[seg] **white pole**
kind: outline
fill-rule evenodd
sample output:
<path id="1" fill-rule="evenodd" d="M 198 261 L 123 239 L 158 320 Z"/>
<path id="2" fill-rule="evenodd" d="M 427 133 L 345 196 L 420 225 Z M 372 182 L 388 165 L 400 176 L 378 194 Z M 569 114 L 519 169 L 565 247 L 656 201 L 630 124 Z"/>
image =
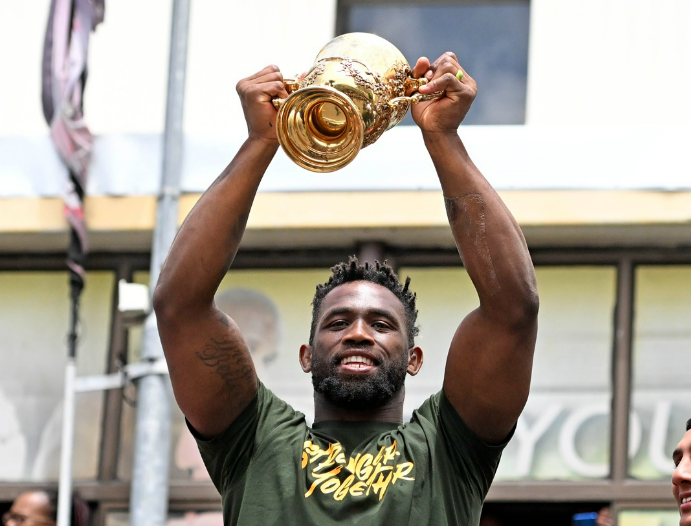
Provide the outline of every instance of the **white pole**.
<path id="1" fill-rule="evenodd" d="M 169 472 L 171 437 L 169 377 L 159 374 L 149 374 L 140 379 L 137 389 L 137 407 L 133 467 L 130 500 L 131 526 L 163 526 L 167 520 Z M 153 293 L 163 263 L 177 231 L 177 223 L 182 166 L 184 90 L 185 86 L 190 0 L 173 0 L 166 113 L 163 147 L 162 173 L 152 245 L 149 294 Z M 154 361 L 164 358 L 154 312 L 150 312 L 145 322 L 142 340 L 142 361 Z"/>
<path id="2" fill-rule="evenodd" d="M 58 497 L 57 526 L 70 526 L 72 486 L 72 467 L 75 413 L 75 396 L 76 358 L 70 355 L 67 360 L 65 371 L 65 377 L 63 411 L 63 417 L 60 464 Z"/>

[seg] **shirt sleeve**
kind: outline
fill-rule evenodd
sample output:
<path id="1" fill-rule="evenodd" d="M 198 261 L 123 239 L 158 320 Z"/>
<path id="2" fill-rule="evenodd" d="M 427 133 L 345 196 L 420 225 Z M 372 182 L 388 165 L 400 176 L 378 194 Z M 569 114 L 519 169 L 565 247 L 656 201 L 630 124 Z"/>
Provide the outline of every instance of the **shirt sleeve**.
<path id="1" fill-rule="evenodd" d="M 420 416 L 430 420 L 436 429 L 437 437 L 441 439 L 442 446 L 446 451 L 446 456 L 458 476 L 468 484 L 472 485 L 481 497 L 485 497 L 495 476 L 503 450 L 513 436 L 515 426 L 503 442 L 498 444 L 489 444 L 477 436 L 467 425 L 455 409 L 442 390 L 431 397 L 421 406 L 418 412 Z"/>
<path id="2" fill-rule="evenodd" d="M 304 421 L 304 415 L 295 411 L 291 406 L 279 398 L 259 381 L 257 393 L 250 403 L 222 434 L 209 440 L 203 440 L 187 421 L 187 425 L 196 441 L 205 465 L 214 484 L 219 492 L 223 495 L 225 489 L 243 478 L 258 445 L 272 439 L 276 432 L 289 423 Z"/>

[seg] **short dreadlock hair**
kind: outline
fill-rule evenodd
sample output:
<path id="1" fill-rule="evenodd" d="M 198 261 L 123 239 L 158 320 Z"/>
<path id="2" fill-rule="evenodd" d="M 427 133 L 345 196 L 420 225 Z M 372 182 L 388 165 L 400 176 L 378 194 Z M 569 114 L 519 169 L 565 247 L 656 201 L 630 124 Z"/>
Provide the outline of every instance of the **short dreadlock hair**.
<path id="1" fill-rule="evenodd" d="M 385 261 L 381 263 L 376 260 L 374 266 L 366 262 L 362 266 L 355 256 L 350 256 L 348 262 L 340 262 L 331 268 L 332 275 L 326 283 L 317 285 L 315 294 L 312 303 L 312 319 L 309 342 L 312 346 L 315 335 L 318 315 L 323 301 L 326 295 L 337 287 L 349 282 L 365 281 L 380 285 L 390 290 L 402 302 L 406 316 L 406 329 L 409 348 L 414 346 L 414 338 L 419 334 L 419 329 L 416 324 L 418 312 L 416 308 L 416 294 L 409 290 L 410 277 L 406 278 L 405 283 L 401 284 L 393 268 Z"/>
<path id="2" fill-rule="evenodd" d="M 691 419 L 689 419 L 686 424 L 686 431 L 687 431 L 691 430 Z"/>

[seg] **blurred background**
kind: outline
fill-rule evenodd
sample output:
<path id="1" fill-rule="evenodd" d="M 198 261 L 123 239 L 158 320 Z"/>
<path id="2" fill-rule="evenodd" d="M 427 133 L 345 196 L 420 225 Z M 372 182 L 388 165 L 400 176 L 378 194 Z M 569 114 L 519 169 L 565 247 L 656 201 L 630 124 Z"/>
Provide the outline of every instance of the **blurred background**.
<path id="1" fill-rule="evenodd" d="M 479 86 L 478 98 L 459 132 L 476 164 L 501 195 L 524 230 L 536 267 L 542 306 L 531 396 L 489 495 L 486 510 L 500 524 L 570 525 L 572 514 L 608 508 L 621 526 L 671 526 L 679 523 L 670 488 L 671 454 L 691 414 L 691 227 L 691 169 L 687 160 L 691 134 L 691 31 L 691 4 L 686 0 L 367 0 L 262 0 L 258 2 L 191 1 L 182 133 L 179 223 L 245 140 L 246 128 L 235 89 L 236 82 L 269 64 L 277 64 L 287 78 L 308 70 L 320 48 L 337 34 L 361 30 L 378 34 L 395 44 L 411 62 L 452 50 Z M 425 366 L 407 385 L 406 415 L 440 387 L 447 346 L 460 319 L 477 305 L 477 297 L 461 265 L 445 217 L 438 181 L 417 129 L 408 117 L 341 171 L 319 175 L 299 169 L 280 151 L 262 183 L 239 254 L 221 287 L 218 300 L 248 336 L 261 380 L 312 420 L 311 381 L 299 368 L 296 352 L 309 335 L 310 305 L 315 285 L 328 277 L 328 267 L 354 253 L 367 260 L 388 259 L 417 291 Z M 53 147 L 41 108 L 42 53 L 51 1 L 0 1 L 0 329 L 0 512 L 24 489 L 57 481 L 62 421 L 63 372 L 70 307 L 65 255 L 70 229 L 62 212 L 67 170 Z M 126 323 L 118 309 L 118 280 L 148 284 L 157 195 L 161 178 L 173 0 L 106 0 L 104 20 L 90 38 L 83 116 L 95 139 L 83 205 L 90 246 L 81 305 L 78 375 L 104 375 L 141 358 L 142 327 Z M 123 388 L 77 395 L 73 483 L 93 508 L 93 525 L 128 525 L 138 387 L 135 381 Z M 171 395 L 172 427 L 168 499 L 169 525 L 221 525 L 220 502 Z"/>

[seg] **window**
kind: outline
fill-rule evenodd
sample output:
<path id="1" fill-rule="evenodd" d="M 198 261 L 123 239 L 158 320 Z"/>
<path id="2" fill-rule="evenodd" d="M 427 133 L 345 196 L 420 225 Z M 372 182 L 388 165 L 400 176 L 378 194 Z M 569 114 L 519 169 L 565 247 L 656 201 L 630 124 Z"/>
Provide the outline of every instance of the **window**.
<path id="1" fill-rule="evenodd" d="M 67 272 L 53 271 L 49 272 L 0 272 L 0 332 L 2 336 L 0 347 L 3 360 L 0 378 L 0 481 L 53 480 L 58 479 L 61 438 L 63 388 L 69 311 L 69 281 Z M 89 272 L 81 301 L 81 334 L 78 349 L 78 376 L 105 373 L 111 313 L 111 298 L 114 282 L 111 272 Z M 73 474 L 76 479 L 91 479 L 97 477 L 103 394 L 99 392 L 80 393 L 76 398 L 75 452 Z"/>
<path id="2" fill-rule="evenodd" d="M 357 0 L 341 1 L 337 26 L 338 34 L 353 32 L 374 33 L 392 42 L 408 60 L 412 67 L 420 56 L 426 56 L 432 61 L 446 51 L 455 51 L 462 66 L 479 85 L 478 95 L 465 120 L 464 124 L 523 124 L 525 120 L 530 6 L 528 2 L 466 2 L 362 2 Z M 410 113 L 401 124 L 413 124 Z"/>
<path id="3" fill-rule="evenodd" d="M 541 300 L 538 337 L 530 396 L 514 437 L 503 454 L 496 480 L 534 480 L 603 478 L 608 475 L 609 411 L 611 397 L 610 360 L 613 333 L 611 322 L 615 299 L 616 272 L 613 267 L 538 267 L 536 271 Z M 464 316 L 478 306 L 477 295 L 465 271 L 459 266 L 442 268 L 400 268 L 399 275 L 412 277 L 411 287 L 418 295 L 420 333 L 418 344 L 425 352 L 425 363 L 417 377 L 406 380 L 406 403 L 407 413 L 418 407 L 424 399 L 441 387 L 448 346 L 457 327 Z"/>
<path id="4" fill-rule="evenodd" d="M 691 367 L 691 301 L 691 266 L 642 266 L 636 272 L 635 322 L 633 357 L 633 418 L 631 430 L 636 448 L 630 452 L 632 459 L 630 470 L 632 476 L 640 479 L 669 481 L 674 468 L 671 453 L 684 433 L 686 421 L 691 417 L 691 389 L 689 385 L 688 372 Z"/>
<path id="5" fill-rule="evenodd" d="M 538 251 L 534 253 L 541 299 L 540 325 L 531 393 L 514 438 L 505 451 L 487 506 L 498 514 L 505 513 L 503 502 L 520 507 L 541 498 L 554 502 L 554 513 L 596 510 L 610 502 L 622 525 L 678 523 L 669 495 L 670 452 L 676 444 L 691 411 L 689 391 L 684 375 L 691 335 L 688 328 L 691 275 L 691 253 L 679 249 L 668 252 Z M 67 274 L 39 261 L 25 270 L 0 271 L 0 328 L 5 336 L 0 346 L 7 359 L 0 375 L 0 410 L 13 425 L 0 429 L 0 479 L 9 489 L 28 481 L 56 479 L 59 442 L 46 428 L 62 398 L 62 372 L 68 311 Z M 256 352 L 258 368 L 265 384 L 311 418 L 312 396 L 310 377 L 301 371 L 295 358 L 300 344 L 308 338 L 314 285 L 329 278 L 326 264 L 317 269 L 304 266 L 311 258 L 290 263 L 288 256 L 278 260 L 272 255 L 273 268 L 240 268 L 229 271 L 216 298 L 230 312 L 239 303 L 248 320 L 233 314 Z M 418 298 L 420 333 L 417 341 L 427 354 L 421 374 L 407 380 L 405 418 L 430 394 L 440 388 L 447 346 L 460 319 L 477 305 L 476 294 L 454 251 L 400 250 L 390 256 L 401 265 L 399 275 L 411 276 Z M 126 524 L 136 409 L 125 402 L 136 401 L 136 388 L 132 384 L 125 389 L 124 403 L 118 391 L 106 394 L 122 404 L 122 410 L 103 403 L 104 392 L 78 394 L 77 420 L 87 423 L 76 436 L 75 487 L 87 493 L 108 525 Z M 90 271 L 82 302 L 82 337 L 79 356 L 79 376 L 101 374 L 128 348 L 130 364 L 138 360 L 142 330 L 131 327 L 127 345 L 124 336 L 114 338 L 112 300 L 116 275 L 132 278 L 126 269 L 145 268 L 146 259 L 123 259 L 121 269 L 111 256 L 93 259 L 96 270 Z M 171 486 L 169 523 L 173 525 L 218 522 L 218 496 L 201 466 L 181 415 L 171 396 L 172 414 Z M 609 473 L 609 463 L 627 453 L 609 410 L 622 382 L 622 368 L 611 369 L 615 349 L 623 351 L 633 364 L 629 476 L 640 480 L 636 486 L 645 498 L 638 510 L 619 494 L 630 481 L 619 469 Z M 148 284 L 148 272 L 134 272 L 135 281 Z M 633 298 L 633 318 L 629 314 L 624 297 Z M 54 459 L 39 470 L 39 458 Z M 100 449 L 101 440 L 113 442 L 108 448 Z M 626 343 L 627 327 L 632 327 L 631 339 Z M 619 301 L 625 304 L 618 312 L 614 305 Z"/>

